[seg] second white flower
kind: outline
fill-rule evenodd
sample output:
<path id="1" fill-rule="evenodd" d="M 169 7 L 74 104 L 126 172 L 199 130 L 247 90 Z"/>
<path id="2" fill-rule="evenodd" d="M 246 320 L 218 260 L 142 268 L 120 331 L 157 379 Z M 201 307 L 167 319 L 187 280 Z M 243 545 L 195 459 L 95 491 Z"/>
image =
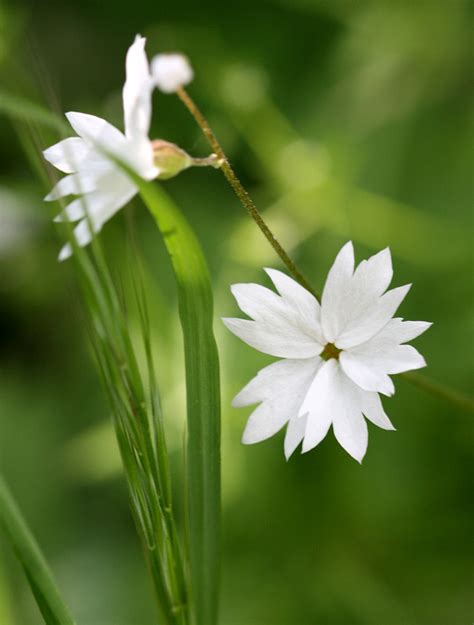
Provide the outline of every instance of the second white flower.
<path id="1" fill-rule="evenodd" d="M 302 441 L 303 453 L 313 449 L 326 435 L 332 425 L 336 439 L 349 454 L 361 463 L 366 452 L 368 440 L 367 420 L 384 429 L 394 429 L 382 406 L 379 393 L 390 397 L 395 391 L 390 375 L 427 366 L 426 362 L 416 349 L 406 344 L 430 327 L 431 323 L 406 321 L 392 317 L 409 290 L 410 284 L 387 291 L 393 275 L 391 256 L 388 248 L 355 266 L 353 245 L 349 242 L 340 251 L 329 273 L 320 303 L 311 293 L 280 271 L 265 269 L 279 293 L 255 284 L 238 284 L 231 288 L 241 310 L 252 319 L 223 319 L 226 326 L 235 334 L 257 350 L 283 359 L 266 367 L 234 398 L 233 405 L 237 407 L 260 403 L 249 419 L 242 439 L 247 445 L 270 438 L 286 425 L 285 452 L 287 459 Z"/>

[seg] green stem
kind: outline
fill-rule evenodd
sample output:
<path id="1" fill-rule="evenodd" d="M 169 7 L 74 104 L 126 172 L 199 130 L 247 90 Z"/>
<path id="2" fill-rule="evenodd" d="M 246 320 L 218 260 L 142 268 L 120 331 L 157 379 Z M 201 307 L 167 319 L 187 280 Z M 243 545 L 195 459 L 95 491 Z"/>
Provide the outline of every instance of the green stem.
<path id="1" fill-rule="evenodd" d="M 474 413 L 474 400 L 470 397 L 461 392 L 446 385 L 431 380 L 426 376 L 417 372 L 407 372 L 400 375 L 402 377 L 421 389 L 429 393 L 453 404 L 468 412 Z"/>
<path id="2" fill-rule="evenodd" d="M 216 136 L 210 127 L 204 116 L 187 92 L 181 87 L 177 92 L 178 96 L 187 108 L 197 123 L 200 127 L 221 164 L 221 168 L 227 180 L 240 201 L 251 217 L 256 223 L 275 251 L 298 282 L 311 293 L 315 294 L 310 284 L 299 270 L 294 262 L 278 241 L 262 217 L 255 204 L 235 173 L 227 157 Z"/>
<path id="3" fill-rule="evenodd" d="M 24 569 L 39 608 L 47 625 L 74 625 L 74 620 L 64 602 L 57 587 L 56 583 L 40 549 L 26 523 L 4 480 L 0 474 L 0 522 Z"/>

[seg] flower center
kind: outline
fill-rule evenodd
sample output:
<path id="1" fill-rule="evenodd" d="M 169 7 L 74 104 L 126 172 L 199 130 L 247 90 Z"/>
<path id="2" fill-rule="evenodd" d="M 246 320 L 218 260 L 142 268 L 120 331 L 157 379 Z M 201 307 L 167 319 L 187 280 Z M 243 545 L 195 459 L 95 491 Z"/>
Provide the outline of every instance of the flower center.
<path id="1" fill-rule="evenodd" d="M 337 361 L 342 350 L 338 348 L 333 344 L 332 343 L 328 343 L 324 348 L 323 352 L 320 355 L 321 358 L 326 361 L 330 359 L 335 358 Z"/>

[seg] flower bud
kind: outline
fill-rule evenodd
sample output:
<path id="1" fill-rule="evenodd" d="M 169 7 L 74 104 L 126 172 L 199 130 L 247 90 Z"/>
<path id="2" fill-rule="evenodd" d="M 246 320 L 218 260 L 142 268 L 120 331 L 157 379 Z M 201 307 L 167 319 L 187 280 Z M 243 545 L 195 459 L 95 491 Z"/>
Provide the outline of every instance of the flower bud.
<path id="1" fill-rule="evenodd" d="M 176 175 L 193 164 L 193 159 L 183 150 L 175 144 L 162 140 L 152 140 L 153 154 L 154 165 L 159 169 L 158 179 L 167 179 Z"/>
<path id="2" fill-rule="evenodd" d="M 160 171 L 156 178 L 164 180 L 175 176 L 185 169 L 192 166 L 201 167 L 212 167 L 216 169 L 220 168 L 223 163 L 223 159 L 214 154 L 204 158 L 193 158 L 177 145 L 167 141 L 159 139 L 151 142 L 153 150 L 153 158 L 154 166 Z"/>
<path id="3" fill-rule="evenodd" d="M 164 93 L 174 93 L 180 88 L 189 83 L 193 78 L 193 70 L 186 56 L 175 53 L 167 53 L 155 56 L 151 63 L 151 67 L 152 79 L 155 85 Z"/>

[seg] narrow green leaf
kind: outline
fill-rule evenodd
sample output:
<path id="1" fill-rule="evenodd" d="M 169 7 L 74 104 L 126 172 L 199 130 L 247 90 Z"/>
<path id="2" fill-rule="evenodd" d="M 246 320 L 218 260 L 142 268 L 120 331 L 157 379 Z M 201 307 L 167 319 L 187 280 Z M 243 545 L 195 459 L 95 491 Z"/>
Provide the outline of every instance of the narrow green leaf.
<path id="1" fill-rule="evenodd" d="M 68 124 L 61 117 L 38 104 L 20 96 L 13 95 L 4 91 L 0 91 L 0 113 L 4 113 L 16 119 L 30 123 L 34 123 L 48 127 L 61 133 L 62 134 L 71 132 Z"/>
<path id="2" fill-rule="evenodd" d="M 74 621 L 60 594 L 50 570 L 36 542 L 1 475 L 0 476 L 0 523 L 25 571 L 28 580 L 46 625 L 74 625 Z"/>
<path id="3" fill-rule="evenodd" d="M 219 583 L 220 533 L 220 388 L 218 355 L 212 327 L 213 323 L 213 297 L 207 265 L 196 236 L 177 207 L 158 185 L 146 182 L 134 177 L 142 198 L 155 219 L 162 235 L 172 263 L 177 283 L 180 317 L 184 339 L 186 376 L 188 437 L 187 444 L 187 472 L 189 539 L 191 567 L 191 592 L 197 625 L 215 625 L 217 621 Z"/>

